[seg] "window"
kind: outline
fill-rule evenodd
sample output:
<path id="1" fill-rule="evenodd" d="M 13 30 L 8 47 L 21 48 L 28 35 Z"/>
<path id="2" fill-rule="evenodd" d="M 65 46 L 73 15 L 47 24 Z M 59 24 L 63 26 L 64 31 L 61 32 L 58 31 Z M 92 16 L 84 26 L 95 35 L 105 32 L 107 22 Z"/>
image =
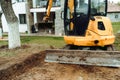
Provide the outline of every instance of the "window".
<path id="1" fill-rule="evenodd" d="M 98 29 L 101 30 L 105 30 L 105 28 L 104 23 L 100 21 L 99 23 L 98 21 Z"/>
<path id="2" fill-rule="evenodd" d="M 91 10 L 91 15 L 95 16 L 96 15 L 101 16 L 105 16 L 106 14 L 106 0 L 91 0 L 91 8 L 90 12 Z"/>
<path id="3" fill-rule="evenodd" d="M 20 24 L 26 24 L 26 14 L 19 14 L 19 18 Z"/>
<path id="4" fill-rule="evenodd" d="M 76 6 L 76 11 L 79 16 L 81 13 L 86 14 L 88 13 L 88 0 L 76 0 L 76 4 L 75 2 Z"/>
<path id="5" fill-rule="evenodd" d="M 25 2 L 25 0 L 17 0 L 17 2 Z"/>
<path id="6" fill-rule="evenodd" d="M 118 15 L 115 15 L 115 18 L 118 18 Z"/>

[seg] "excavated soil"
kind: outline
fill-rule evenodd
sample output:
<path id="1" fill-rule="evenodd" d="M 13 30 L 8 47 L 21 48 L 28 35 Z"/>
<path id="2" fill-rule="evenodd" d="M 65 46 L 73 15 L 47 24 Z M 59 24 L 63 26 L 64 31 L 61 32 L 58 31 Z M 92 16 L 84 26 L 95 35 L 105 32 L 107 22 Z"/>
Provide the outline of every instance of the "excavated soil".
<path id="1" fill-rule="evenodd" d="M 91 66 L 73 65 L 66 64 L 50 63 L 44 62 L 45 55 L 45 51 L 40 51 L 37 49 L 36 48 L 35 53 L 32 53 L 32 51 L 28 50 L 32 54 L 27 54 L 21 55 L 19 54 L 17 58 L 12 58 L 8 59 L 1 57 L 0 60 L 0 80 L 120 80 L 120 68 L 101 67 Z M 31 49 L 30 46 L 26 46 L 25 44 L 20 50 L 24 51 L 24 48 L 28 48 Z M 6 46 L 3 46 L 0 50 L 4 48 L 5 50 Z M 25 51 L 27 51 L 26 49 Z"/>

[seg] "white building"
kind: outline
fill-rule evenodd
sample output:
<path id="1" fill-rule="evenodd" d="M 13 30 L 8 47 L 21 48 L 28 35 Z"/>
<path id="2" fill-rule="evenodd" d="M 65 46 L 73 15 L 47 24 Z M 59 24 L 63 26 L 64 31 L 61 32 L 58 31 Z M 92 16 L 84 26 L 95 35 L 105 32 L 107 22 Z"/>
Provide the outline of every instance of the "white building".
<path id="1" fill-rule="evenodd" d="M 24 1 L 26 0 L 12 0 L 13 6 L 14 11 L 19 20 L 19 31 L 22 32 L 26 32 L 27 30 L 26 17 L 26 13 L 25 2 Z M 2 16 L 2 22 L 3 32 L 8 32 L 8 27 L 4 14 Z"/>
<path id="2" fill-rule="evenodd" d="M 49 20 L 48 25 L 44 25 L 44 23 L 42 21 L 43 17 L 45 14 L 46 9 L 45 9 L 47 1 L 48 0 L 32 0 L 33 6 L 30 10 L 31 14 L 33 15 L 33 19 L 34 23 L 33 25 L 37 23 L 38 27 L 38 31 L 42 32 L 42 30 L 45 31 L 53 30 L 53 32 L 57 35 L 61 35 L 63 32 L 63 22 L 60 16 L 61 16 L 61 13 L 60 13 L 63 8 L 64 0 L 54 0 L 52 10 L 51 8 L 50 22 Z M 13 6 L 14 11 L 19 20 L 19 31 L 23 33 L 26 33 L 24 32 L 28 31 L 27 23 L 26 18 L 26 0 L 12 0 Z M 111 9 L 112 7 L 108 9 L 109 11 L 108 10 L 108 15 L 114 23 L 115 22 L 120 22 L 120 6 L 119 9 L 118 8 L 116 13 L 115 8 L 113 9 Z M 2 16 L 2 20 L 3 30 L 4 32 L 8 32 L 8 28 L 6 20 L 3 14 Z M 110 11 L 110 10 L 114 10 L 115 11 Z M 110 6 L 109 4 L 108 8 Z"/>
<path id="3" fill-rule="evenodd" d="M 109 2 L 108 7 L 108 11 L 107 15 L 111 20 L 113 22 L 120 22 L 120 5 L 119 5 L 115 3 Z"/>
<path id="4" fill-rule="evenodd" d="M 13 6 L 14 11 L 19 20 L 19 31 L 23 33 L 26 33 L 24 32 L 28 31 L 26 17 L 26 0 L 12 0 Z M 33 18 L 34 24 L 33 25 L 37 23 L 38 23 L 38 26 L 40 27 L 41 24 L 42 26 L 41 27 L 43 27 L 42 23 L 43 16 L 45 15 L 45 11 L 46 11 L 45 7 L 46 7 L 47 0 L 32 0 L 33 7 L 30 9 L 31 14 L 33 14 Z M 60 4 L 61 6 L 60 1 L 61 0 L 54 0 L 53 4 L 53 8 L 51 10 L 50 21 L 48 23 L 52 24 L 56 23 L 54 22 L 55 16 L 55 12 L 56 10 L 60 10 Z M 8 27 L 4 14 L 2 16 L 2 20 L 3 32 L 8 32 Z M 53 27 L 51 26 L 53 25 L 49 26 L 49 27 Z M 40 24 L 39 26 L 39 22 Z"/>

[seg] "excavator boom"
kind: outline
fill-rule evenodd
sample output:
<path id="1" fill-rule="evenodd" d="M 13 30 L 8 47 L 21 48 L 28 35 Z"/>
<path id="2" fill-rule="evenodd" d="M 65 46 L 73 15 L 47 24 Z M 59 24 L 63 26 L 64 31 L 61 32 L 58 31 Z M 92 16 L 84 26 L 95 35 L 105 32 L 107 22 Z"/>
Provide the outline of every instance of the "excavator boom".
<path id="1" fill-rule="evenodd" d="M 53 0 L 47 0 L 46 13 L 46 14 L 43 19 L 43 21 L 46 21 L 47 22 L 49 18 L 50 14 L 50 11 L 52 7 Z"/>

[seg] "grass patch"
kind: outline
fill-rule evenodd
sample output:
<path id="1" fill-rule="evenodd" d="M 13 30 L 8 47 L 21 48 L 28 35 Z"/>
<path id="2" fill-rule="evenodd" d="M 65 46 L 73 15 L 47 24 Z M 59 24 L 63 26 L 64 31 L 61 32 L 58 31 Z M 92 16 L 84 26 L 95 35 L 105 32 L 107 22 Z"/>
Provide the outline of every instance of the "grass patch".
<path id="1" fill-rule="evenodd" d="M 113 30 L 114 34 L 118 34 L 116 33 L 120 32 L 120 22 L 114 22 L 113 24 L 112 22 L 113 28 Z"/>
<path id="2" fill-rule="evenodd" d="M 120 50 L 120 36 L 119 38 L 120 35 L 116 33 L 120 33 L 120 22 L 113 22 L 112 24 L 113 28 L 113 31 L 116 36 L 116 39 L 114 44 L 116 49 L 116 50 Z"/>
<path id="3" fill-rule="evenodd" d="M 21 45 L 27 45 L 31 47 L 28 48 L 24 47 L 26 48 L 21 48 L 9 50 L 6 46 L 6 48 L 4 48 L 1 46 L 8 45 L 8 42 L 6 41 L 0 41 L 0 47 L 1 45 L 0 52 L 0 57 L 13 57 L 18 55 L 22 53 L 23 54 L 24 53 L 25 54 L 36 53 L 42 50 L 50 49 L 51 45 L 53 48 L 60 48 L 64 46 L 65 44 L 63 38 L 64 37 L 50 37 L 46 36 L 48 37 L 44 36 L 21 36 Z"/>
<path id="4" fill-rule="evenodd" d="M 8 45 L 8 42 L 6 41 L 0 41 L 0 46 L 4 45 Z"/>
<path id="5" fill-rule="evenodd" d="M 21 40 L 22 44 L 27 44 L 25 43 L 30 44 L 32 43 L 33 44 L 40 44 L 49 45 L 59 48 L 63 46 L 64 45 L 65 45 L 63 38 L 64 37 L 53 37 L 39 36 L 24 36 L 26 37 L 21 37 Z"/>
<path id="6" fill-rule="evenodd" d="M 63 38 L 64 37 L 50 37 L 46 36 L 48 37 L 44 36 L 21 36 L 21 43 L 24 44 L 40 44 L 41 46 L 41 44 L 45 45 L 49 45 L 59 48 L 65 45 Z M 8 45 L 8 42 L 6 41 L 0 41 L 0 46 L 4 45 Z"/>
<path id="7" fill-rule="evenodd" d="M 12 57 L 16 55 L 14 52 L 8 51 L 10 52 L 6 51 L 2 51 L 1 53 L 0 51 L 0 57 Z"/>

